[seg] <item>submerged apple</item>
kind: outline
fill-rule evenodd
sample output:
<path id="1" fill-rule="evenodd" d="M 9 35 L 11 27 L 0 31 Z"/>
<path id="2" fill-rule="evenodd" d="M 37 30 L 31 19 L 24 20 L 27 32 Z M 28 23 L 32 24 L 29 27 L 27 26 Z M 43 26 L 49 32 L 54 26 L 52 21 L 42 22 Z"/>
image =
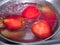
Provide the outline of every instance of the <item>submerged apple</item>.
<path id="1" fill-rule="evenodd" d="M 11 30 L 15 30 L 20 29 L 25 26 L 25 21 L 23 17 L 17 15 L 13 15 L 11 16 L 7 16 L 4 20 L 4 25 L 5 25 L 7 29 Z"/>
<path id="2" fill-rule="evenodd" d="M 32 6 L 28 6 L 24 9 L 22 13 L 23 17 L 27 18 L 28 19 L 32 19 L 37 18 L 40 14 L 40 12 L 38 8 L 34 5 Z"/>
<path id="3" fill-rule="evenodd" d="M 40 20 L 33 23 L 35 24 L 32 24 L 32 31 L 38 38 L 43 39 L 48 38 L 50 35 L 51 37 L 52 31 L 48 23 L 46 23 L 48 22 L 44 20 Z"/>
<path id="4" fill-rule="evenodd" d="M 57 22 L 57 18 L 55 10 L 54 11 L 52 7 L 51 9 L 51 7 L 46 5 L 42 5 L 41 7 L 40 5 L 40 9 L 44 18 L 42 19 L 46 20 L 50 25 L 52 29 L 54 26 L 55 26 Z"/>
<path id="5" fill-rule="evenodd" d="M 6 29 L 2 30 L 1 29 L 1 34 L 5 36 L 7 38 L 18 41 L 21 41 L 24 35 L 25 35 L 25 31 L 22 30 L 18 31 L 13 31 L 13 32 Z"/>

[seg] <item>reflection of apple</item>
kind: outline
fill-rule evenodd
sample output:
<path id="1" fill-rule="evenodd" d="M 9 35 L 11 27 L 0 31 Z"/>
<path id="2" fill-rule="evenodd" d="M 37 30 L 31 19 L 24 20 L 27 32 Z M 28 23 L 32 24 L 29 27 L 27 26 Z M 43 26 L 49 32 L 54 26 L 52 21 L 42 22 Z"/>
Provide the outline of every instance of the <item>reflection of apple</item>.
<path id="1" fill-rule="evenodd" d="M 5 36 L 5 37 L 10 39 L 19 41 L 23 39 L 22 38 L 25 34 L 24 35 L 25 32 L 21 30 L 19 31 L 17 31 L 13 32 L 15 31 L 12 32 L 5 29 L 6 30 L 1 30 L 1 34 Z"/>
<path id="2" fill-rule="evenodd" d="M 56 16 L 56 12 L 49 6 L 43 5 L 39 7 L 41 8 L 40 9 L 43 15 L 44 15 L 44 18 L 47 22 L 48 20 L 48 24 L 49 23 L 51 27 L 55 27 L 54 26 L 57 20 Z"/>
<path id="3" fill-rule="evenodd" d="M 32 19 L 37 18 L 40 14 L 40 12 L 37 7 L 33 5 L 34 6 L 29 6 L 24 9 L 22 13 L 23 17 L 27 18 L 28 19 Z"/>
<path id="4" fill-rule="evenodd" d="M 37 39 L 35 35 L 31 32 L 32 31 L 28 29 L 26 32 L 24 37 L 23 38 L 23 39 L 25 42 L 36 41 Z"/>
<path id="5" fill-rule="evenodd" d="M 48 23 L 44 20 L 42 20 L 35 22 L 32 26 L 32 32 L 39 38 L 44 39 L 50 36 L 51 36 L 52 32 L 52 31 Z"/>
<path id="6" fill-rule="evenodd" d="M 9 16 L 4 19 L 4 25 L 5 25 L 7 29 L 14 30 L 20 29 L 20 28 L 24 27 L 25 23 L 25 21 L 23 17 L 15 15 L 11 16 Z"/>

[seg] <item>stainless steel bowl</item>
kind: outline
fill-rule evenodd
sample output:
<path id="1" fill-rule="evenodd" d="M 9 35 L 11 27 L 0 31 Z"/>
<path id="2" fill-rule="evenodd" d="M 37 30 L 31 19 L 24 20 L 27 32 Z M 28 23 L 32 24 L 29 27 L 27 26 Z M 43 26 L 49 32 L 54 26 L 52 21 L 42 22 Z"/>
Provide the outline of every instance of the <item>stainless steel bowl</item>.
<path id="1" fill-rule="evenodd" d="M 23 42 L 17 42 L 17 41 L 13 41 L 13 40 L 11 40 L 4 37 L 4 36 L 0 35 L 1 37 L 11 42 L 14 42 L 14 43 L 19 43 L 19 44 L 24 45 L 24 44 L 31 45 L 32 44 L 32 45 L 40 44 L 41 42 L 43 42 L 51 38 L 57 34 L 59 30 L 58 29 L 59 28 L 59 17 L 60 17 L 59 13 L 58 13 L 58 11 L 56 11 L 56 8 L 54 7 L 55 6 L 48 2 L 48 1 L 45 0 L 22 0 L 20 1 L 20 0 L 17 0 L 18 1 L 18 3 L 43 3 L 43 4 L 46 4 L 52 6 L 55 10 L 56 11 L 56 14 L 58 19 L 58 23 L 55 25 L 57 27 L 54 30 L 55 30 L 54 33 L 52 36 L 48 37 L 48 38 L 41 41 L 37 41 L 37 42 L 31 42 L 31 43 L 23 43 Z M 2 4 L 0 6 L 2 6 L 11 0 L 5 1 L 5 2 L 2 2 Z M 15 1 L 15 0 L 12 0 Z M 57 25 L 57 26 L 56 25 Z"/>

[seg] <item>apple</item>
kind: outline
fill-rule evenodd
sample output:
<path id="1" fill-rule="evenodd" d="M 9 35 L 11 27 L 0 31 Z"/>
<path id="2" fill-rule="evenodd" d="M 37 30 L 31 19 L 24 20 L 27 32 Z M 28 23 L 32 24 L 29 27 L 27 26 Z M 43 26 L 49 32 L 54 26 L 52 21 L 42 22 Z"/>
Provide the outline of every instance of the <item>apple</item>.
<path id="1" fill-rule="evenodd" d="M 44 20 L 40 20 L 38 21 L 37 21 L 32 24 L 32 28 L 31 28 L 33 33 L 37 36 L 35 37 L 41 38 L 39 39 L 44 39 L 49 37 L 50 35 L 51 37 L 52 31 L 48 23 L 46 23 L 48 22 Z"/>
<path id="2" fill-rule="evenodd" d="M 10 31 L 6 29 L 2 30 L 1 29 L 1 34 L 7 38 L 13 40 L 18 41 L 22 40 L 23 36 L 25 35 L 25 31 L 22 30 L 18 31 Z"/>
<path id="3" fill-rule="evenodd" d="M 25 18 L 30 20 L 33 19 L 37 18 L 40 14 L 40 10 L 34 5 L 30 6 L 27 6 L 22 12 L 22 16 Z"/>
<path id="4" fill-rule="evenodd" d="M 11 16 L 7 16 L 4 20 L 3 22 L 6 28 L 12 31 L 16 31 L 16 30 L 20 29 L 25 26 L 25 22 L 24 18 L 18 15 L 13 15 Z"/>
<path id="5" fill-rule="evenodd" d="M 45 5 L 42 4 L 39 8 L 40 9 L 43 16 L 44 21 L 45 19 L 50 25 L 52 29 L 56 24 L 57 22 L 57 18 L 55 10 L 49 6 Z"/>

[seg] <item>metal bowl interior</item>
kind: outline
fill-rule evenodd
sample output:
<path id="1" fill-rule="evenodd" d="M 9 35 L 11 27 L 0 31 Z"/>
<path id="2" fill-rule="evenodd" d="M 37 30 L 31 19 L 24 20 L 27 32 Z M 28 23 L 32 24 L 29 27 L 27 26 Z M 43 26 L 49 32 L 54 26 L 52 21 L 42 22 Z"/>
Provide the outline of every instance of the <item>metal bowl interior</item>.
<path id="1" fill-rule="evenodd" d="M 37 44 L 43 41 L 50 39 L 55 35 L 57 34 L 59 30 L 58 31 L 59 23 L 59 19 L 58 21 L 59 15 L 54 6 L 48 2 L 46 1 L 36 1 L 38 2 L 34 1 L 24 1 L 26 2 L 21 1 L 20 4 L 33 3 L 41 4 L 45 4 L 52 7 L 53 10 L 55 10 L 57 18 L 57 21 L 53 29 L 53 34 L 49 37 L 43 40 L 34 42 L 26 43 L 27 44 Z M 24 44 L 24 42 L 19 42 L 8 39 L 2 35 L 0 35 L 1 37 L 11 42 L 17 43 Z M 5 3 L 3 6 L 2 4 L 0 8 L 3 7 L 4 7 Z M 9 2 L 8 1 L 8 3 L 9 3 Z M 7 3 L 6 2 L 6 4 L 7 4 Z"/>

